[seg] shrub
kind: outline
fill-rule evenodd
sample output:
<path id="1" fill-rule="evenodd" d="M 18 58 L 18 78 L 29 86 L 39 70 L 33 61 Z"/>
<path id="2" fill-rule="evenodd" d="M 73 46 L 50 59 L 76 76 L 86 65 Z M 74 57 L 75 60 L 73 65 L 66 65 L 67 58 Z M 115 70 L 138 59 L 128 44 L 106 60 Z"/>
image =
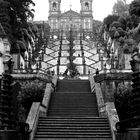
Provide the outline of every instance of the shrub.
<path id="1" fill-rule="evenodd" d="M 41 102 L 43 98 L 44 93 L 46 84 L 45 82 L 42 82 L 38 80 L 33 80 L 35 81 L 30 81 L 24 82 L 21 86 L 21 92 L 19 96 L 20 96 L 21 103 L 25 109 L 26 115 L 27 115 L 33 102 Z"/>
<path id="2" fill-rule="evenodd" d="M 129 116 L 130 102 L 130 96 L 131 98 L 130 94 L 131 96 L 132 87 L 130 83 L 126 84 L 122 83 L 120 83 L 117 88 L 117 90 L 115 94 L 114 93 L 115 97 L 115 104 L 116 108 L 120 121 L 122 120 L 129 119 L 130 115 Z"/>

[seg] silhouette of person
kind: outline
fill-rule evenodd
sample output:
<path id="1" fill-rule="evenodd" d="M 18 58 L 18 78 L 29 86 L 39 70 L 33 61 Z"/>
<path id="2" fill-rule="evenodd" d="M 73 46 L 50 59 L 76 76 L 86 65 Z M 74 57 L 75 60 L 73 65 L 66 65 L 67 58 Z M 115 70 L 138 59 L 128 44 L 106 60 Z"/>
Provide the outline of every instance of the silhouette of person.
<path id="1" fill-rule="evenodd" d="M 97 67 L 96 71 L 96 75 L 99 74 L 99 71 Z"/>

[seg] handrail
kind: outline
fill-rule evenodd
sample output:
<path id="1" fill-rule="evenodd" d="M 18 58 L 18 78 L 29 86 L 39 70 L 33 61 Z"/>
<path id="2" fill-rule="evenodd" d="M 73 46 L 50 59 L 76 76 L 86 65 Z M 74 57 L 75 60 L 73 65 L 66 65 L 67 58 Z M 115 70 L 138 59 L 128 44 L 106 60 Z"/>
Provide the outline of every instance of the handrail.
<path id="1" fill-rule="evenodd" d="M 12 74 L 13 78 L 16 79 L 38 79 L 43 80 L 47 82 L 51 82 L 50 81 L 52 78 L 51 79 L 49 75 L 46 75 L 46 72 L 45 74 L 41 73 L 34 73 L 36 74 L 29 73 L 31 74 L 25 73 L 22 73 L 18 74 Z"/>
<path id="2" fill-rule="evenodd" d="M 98 107 L 99 115 L 102 117 L 106 116 L 105 108 L 105 104 L 103 96 L 101 89 L 100 84 L 95 82 L 93 75 L 90 79 L 90 81 L 92 85 L 91 84 L 92 89 L 92 93 L 94 91 L 96 95 Z"/>
<path id="3" fill-rule="evenodd" d="M 96 62 L 91 64 L 94 64 L 99 62 L 101 61 L 94 60 L 89 57 L 84 56 L 86 57 L 85 58 L 89 59 L 91 61 Z"/>
<path id="4" fill-rule="evenodd" d="M 116 129 L 116 123 L 119 122 L 119 118 L 115 107 L 114 102 L 108 102 L 104 105 L 106 105 L 106 111 L 110 126 L 113 138 L 113 140 L 117 139 L 115 138 L 115 134 L 117 130 Z"/>
<path id="5" fill-rule="evenodd" d="M 30 140 L 33 140 L 33 138 L 35 134 L 36 128 L 38 121 L 39 115 L 40 103 L 38 102 L 33 102 L 33 104 L 32 105 L 28 116 L 26 122 L 27 123 L 29 124 L 29 131 L 31 132 L 30 135 Z"/>
<path id="6" fill-rule="evenodd" d="M 123 120 L 116 123 L 116 128 L 118 132 L 126 132 L 124 131 L 128 130 L 132 128 L 135 128 L 135 125 L 139 123 L 137 122 L 140 122 L 140 116 L 135 116 L 135 117 L 128 119 Z M 140 129 L 139 127 L 138 129 Z"/>
<path id="7" fill-rule="evenodd" d="M 121 72 L 117 72 L 113 73 L 103 73 L 99 74 L 94 77 L 95 81 L 95 82 L 100 83 L 101 81 L 108 80 L 131 80 L 132 78 L 132 73 L 130 72 L 125 72 L 127 73 Z"/>
<path id="8" fill-rule="evenodd" d="M 46 63 L 55 59 L 59 57 L 54 57 L 50 56 L 53 57 L 49 60 L 45 61 L 42 61 Z"/>
<path id="9" fill-rule="evenodd" d="M 51 98 L 51 94 L 53 91 L 52 84 L 51 83 L 47 83 L 44 95 L 41 105 L 40 110 L 43 115 L 46 115 L 48 110 L 49 104 Z"/>

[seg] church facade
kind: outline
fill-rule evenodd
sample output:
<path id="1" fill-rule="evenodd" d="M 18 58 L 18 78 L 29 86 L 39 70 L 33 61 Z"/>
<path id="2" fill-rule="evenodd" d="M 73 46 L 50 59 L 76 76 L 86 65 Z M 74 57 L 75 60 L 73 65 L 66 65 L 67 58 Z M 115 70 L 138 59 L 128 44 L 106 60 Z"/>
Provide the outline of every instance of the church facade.
<path id="1" fill-rule="evenodd" d="M 92 12 L 92 0 L 80 0 L 81 5 L 81 9 L 80 13 L 76 12 L 71 9 L 63 13 L 61 13 L 61 9 L 60 8 L 61 4 L 61 0 L 49 0 L 49 14 L 48 21 L 52 31 L 54 32 L 59 30 L 62 29 L 65 31 L 66 30 L 70 29 L 71 27 L 77 29 L 75 30 L 79 30 L 81 29 L 87 32 L 92 32 L 93 17 Z"/>

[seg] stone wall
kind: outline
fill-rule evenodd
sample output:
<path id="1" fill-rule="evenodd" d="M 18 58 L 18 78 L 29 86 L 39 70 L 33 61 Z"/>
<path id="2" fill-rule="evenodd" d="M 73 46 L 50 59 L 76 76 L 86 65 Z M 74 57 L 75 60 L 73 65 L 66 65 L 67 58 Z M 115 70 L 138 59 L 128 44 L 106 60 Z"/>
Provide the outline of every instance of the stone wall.
<path id="1" fill-rule="evenodd" d="M 100 85 L 101 87 L 102 92 L 104 99 L 105 102 L 109 102 L 114 101 L 114 94 L 116 89 L 115 84 L 114 82 L 110 80 L 105 80 L 107 81 L 102 81 Z"/>
<path id="2" fill-rule="evenodd" d="M 131 128 L 129 129 L 125 132 L 117 132 L 116 135 L 116 139 L 114 140 L 140 140 L 140 128 Z"/>
<path id="3" fill-rule="evenodd" d="M 109 73 L 105 74 L 101 74 L 94 76 L 94 78 L 96 83 L 100 83 L 101 88 L 104 100 L 104 102 L 114 102 L 114 94 L 116 93 L 119 82 L 120 83 L 127 84 L 125 83 L 131 82 L 132 77 L 131 74 L 132 73 Z"/>
<path id="4" fill-rule="evenodd" d="M 119 123 L 119 119 L 116 108 L 115 109 L 114 99 L 114 95 L 117 91 L 118 85 L 121 83 L 125 85 L 126 84 L 131 83 L 131 79 L 132 79 L 131 73 L 109 73 L 105 74 L 101 74 L 94 76 L 94 81 L 96 81 L 91 83 L 95 85 L 94 86 L 92 85 L 95 89 L 97 100 L 98 106 L 101 107 L 99 111 L 99 112 L 101 115 L 103 110 L 104 113 L 103 114 L 107 116 L 109 121 L 112 134 L 113 138 L 113 140 L 134 140 L 135 137 L 135 140 L 138 140 L 139 136 L 137 134 L 139 133 L 134 132 L 135 134 L 130 133 L 132 132 L 126 133 L 117 133 L 116 126 L 115 126 L 118 121 Z M 101 101 L 102 103 L 102 107 L 101 106 Z M 102 111 L 100 110 L 102 109 Z"/>
<path id="5" fill-rule="evenodd" d="M 53 86 L 56 86 L 58 77 L 55 75 L 54 74 L 52 81 L 52 83 L 48 83 L 47 82 L 45 91 L 44 96 L 42 102 L 43 103 L 39 103 L 35 102 L 33 103 L 28 116 L 26 122 L 27 123 L 29 124 L 30 130 L 31 131 L 30 136 L 30 140 L 33 140 L 34 138 L 34 137 L 36 130 L 39 117 L 39 116 L 43 116 L 45 115 L 46 117 L 47 113 L 49 104 L 51 97 L 51 93 L 53 92 L 54 88 L 52 86 L 53 83 Z"/>

